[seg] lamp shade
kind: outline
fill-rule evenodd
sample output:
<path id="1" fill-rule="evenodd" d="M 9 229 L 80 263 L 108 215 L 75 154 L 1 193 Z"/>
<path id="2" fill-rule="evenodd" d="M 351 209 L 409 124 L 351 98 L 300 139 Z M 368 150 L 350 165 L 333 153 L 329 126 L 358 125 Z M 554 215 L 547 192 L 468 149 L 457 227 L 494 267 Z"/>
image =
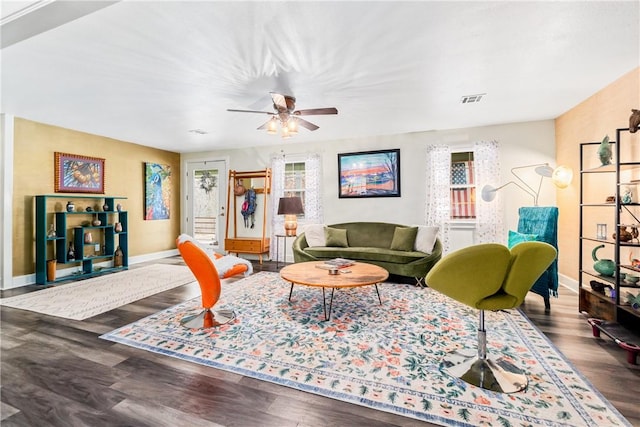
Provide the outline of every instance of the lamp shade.
<path id="1" fill-rule="evenodd" d="M 279 199 L 279 202 L 277 214 L 282 215 L 294 215 L 303 214 L 304 212 L 301 199 L 300 197 L 295 196 L 293 197 L 284 197 Z"/>
<path id="2" fill-rule="evenodd" d="M 293 196 L 295 197 L 284 197 L 279 199 L 278 214 L 285 215 L 284 226 L 286 236 L 296 236 L 297 224 L 297 219 L 296 215 L 304 213 L 301 198 Z"/>
<path id="3" fill-rule="evenodd" d="M 554 184 L 559 188 L 566 188 L 571 182 L 573 177 L 573 173 L 572 169 L 564 165 L 560 165 L 554 170 L 551 178 Z"/>

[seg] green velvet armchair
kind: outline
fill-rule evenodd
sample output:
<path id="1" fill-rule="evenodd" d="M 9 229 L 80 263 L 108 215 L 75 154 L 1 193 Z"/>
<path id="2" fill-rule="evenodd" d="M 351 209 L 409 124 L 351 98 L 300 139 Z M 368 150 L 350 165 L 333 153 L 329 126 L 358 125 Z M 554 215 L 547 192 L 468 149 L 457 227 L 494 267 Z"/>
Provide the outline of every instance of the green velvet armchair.
<path id="1" fill-rule="evenodd" d="M 518 244 L 510 250 L 505 246 L 493 243 L 472 246 L 450 253 L 439 261 L 426 276 L 427 286 L 455 300 L 479 310 L 479 318 L 477 354 L 462 358 L 458 357 L 447 357 L 441 366 L 452 375 L 474 385 L 493 391 L 509 393 L 523 390 L 527 385 L 527 379 L 522 370 L 505 360 L 499 359 L 494 360 L 487 357 L 486 342 L 486 332 L 484 322 L 484 310 L 498 310 L 515 308 L 522 304 L 527 293 L 539 277 L 556 258 L 557 252 L 553 246 L 544 242 L 532 241 Z"/>

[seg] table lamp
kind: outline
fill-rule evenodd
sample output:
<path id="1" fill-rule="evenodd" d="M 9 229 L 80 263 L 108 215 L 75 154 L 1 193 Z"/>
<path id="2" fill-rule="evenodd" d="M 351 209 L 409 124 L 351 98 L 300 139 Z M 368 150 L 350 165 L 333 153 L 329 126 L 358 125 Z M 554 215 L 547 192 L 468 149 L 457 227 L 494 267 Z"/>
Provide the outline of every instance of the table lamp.
<path id="1" fill-rule="evenodd" d="M 279 199 L 279 205 L 277 214 L 281 215 L 285 215 L 284 227 L 286 236 L 296 236 L 297 222 L 297 215 L 304 213 L 301 198 L 296 196 L 291 197 L 283 197 Z"/>

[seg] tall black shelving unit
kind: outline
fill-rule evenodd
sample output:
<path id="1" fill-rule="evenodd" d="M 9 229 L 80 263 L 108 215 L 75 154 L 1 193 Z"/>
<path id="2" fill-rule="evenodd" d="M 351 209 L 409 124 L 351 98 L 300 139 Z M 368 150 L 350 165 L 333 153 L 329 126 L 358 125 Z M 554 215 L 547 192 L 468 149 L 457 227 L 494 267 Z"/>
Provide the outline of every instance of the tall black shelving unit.
<path id="1" fill-rule="evenodd" d="M 640 230 L 640 144 L 632 144 L 628 128 L 616 129 L 616 140 L 610 142 L 615 155 L 611 164 L 606 166 L 594 165 L 600 142 L 589 142 L 580 144 L 580 184 L 579 251 L 579 310 L 590 318 L 597 319 L 597 326 L 615 338 L 625 334 L 627 329 L 640 334 L 640 307 L 634 307 L 628 301 L 628 294 L 636 295 L 640 293 L 640 282 L 633 283 L 620 277 L 628 275 L 640 275 L 640 265 L 635 265 L 629 259 L 629 255 L 640 259 L 640 241 L 637 237 L 626 241 L 620 238 L 620 227 L 635 228 Z M 612 259 L 615 265 L 614 276 L 603 276 L 593 269 L 594 263 L 590 255 L 597 246 L 604 246 L 600 251 L 599 259 Z M 625 187 L 631 187 L 635 189 L 632 201 L 628 203 L 623 203 L 622 196 Z M 601 222 L 608 224 L 607 233 L 605 237 L 596 235 L 596 225 Z M 603 291 L 593 289 L 591 285 L 592 280 L 611 289 Z M 607 191 L 614 197 L 613 201 L 606 202 L 607 194 L 598 191 Z M 605 330 L 608 325 L 612 330 Z"/>

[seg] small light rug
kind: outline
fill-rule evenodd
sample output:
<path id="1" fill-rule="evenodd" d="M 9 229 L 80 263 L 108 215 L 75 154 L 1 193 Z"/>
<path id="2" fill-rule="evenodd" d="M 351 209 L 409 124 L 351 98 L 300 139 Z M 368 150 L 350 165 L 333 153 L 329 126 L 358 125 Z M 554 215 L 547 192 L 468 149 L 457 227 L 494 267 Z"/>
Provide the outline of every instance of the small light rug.
<path id="1" fill-rule="evenodd" d="M 302 286 L 294 286 L 292 300 L 288 301 L 290 284 L 282 280 L 277 273 L 260 272 L 248 278 L 225 284 L 217 308 L 234 310 L 238 318 L 222 327 L 203 330 L 188 330 L 178 323 L 182 317 L 199 311 L 200 299 L 196 298 L 160 312 L 101 336 L 104 339 L 336 399 L 445 426 L 626 426 L 630 425 L 519 310 L 486 313 L 489 353 L 494 356 L 504 355 L 526 371 L 530 381 L 527 390 L 514 394 L 499 394 L 474 387 L 449 376 L 441 370 L 439 362 L 446 353 L 454 350 L 475 352 L 478 311 L 462 305 L 428 288 L 422 289 L 410 285 L 386 283 L 379 285 L 383 305 L 379 304 L 374 286 L 337 290 L 334 297 L 332 318 L 324 322 L 321 289 Z"/>
<path id="2" fill-rule="evenodd" d="M 64 284 L 0 300 L 0 305 L 75 320 L 83 320 L 160 292 L 174 288 L 195 281 L 195 278 L 187 266 L 166 264 L 155 264 L 70 283 Z"/>

